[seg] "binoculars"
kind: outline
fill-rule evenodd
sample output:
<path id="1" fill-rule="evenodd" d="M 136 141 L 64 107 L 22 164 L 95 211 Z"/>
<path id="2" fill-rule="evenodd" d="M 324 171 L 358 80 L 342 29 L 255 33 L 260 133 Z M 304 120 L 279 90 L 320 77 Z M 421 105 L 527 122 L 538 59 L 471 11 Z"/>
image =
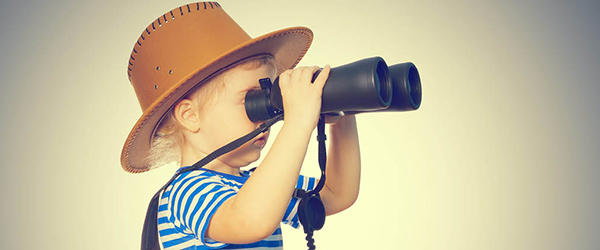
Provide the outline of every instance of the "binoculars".
<path id="1" fill-rule="evenodd" d="M 380 56 L 364 59 L 330 69 L 330 73 L 322 92 L 322 98 L 321 113 L 332 113 L 342 111 L 346 114 L 354 114 L 366 112 L 393 111 L 406 111 L 417 110 L 420 106 L 422 95 L 420 78 L 416 66 L 410 62 L 398 64 L 388 67 L 385 61 Z M 247 115 L 252 122 L 265 121 L 284 111 L 279 80 L 279 76 L 272 83 L 269 78 L 259 79 L 261 90 L 250 90 L 245 97 L 245 107 Z M 313 74 L 313 82 L 322 69 Z"/>

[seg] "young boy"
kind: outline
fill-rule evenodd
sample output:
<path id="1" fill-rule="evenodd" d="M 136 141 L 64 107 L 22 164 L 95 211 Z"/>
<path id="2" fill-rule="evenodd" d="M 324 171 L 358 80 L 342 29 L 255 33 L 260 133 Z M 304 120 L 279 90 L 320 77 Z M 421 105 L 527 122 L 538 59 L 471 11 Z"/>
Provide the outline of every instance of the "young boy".
<path id="1" fill-rule="evenodd" d="M 237 249 L 267 248 L 280 249 L 282 245 L 280 222 L 299 227 L 297 212 L 298 200 L 291 197 L 295 188 L 314 189 L 318 180 L 299 175 L 311 135 L 319 119 L 322 90 L 331 69 L 327 65 L 312 84 L 310 80 L 319 67 L 294 67 L 306 52 L 312 40 L 312 33 L 308 28 L 299 27 L 280 30 L 252 39 L 214 2 L 202 2 L 182 6 L 166 13 L 149 25 L 135 45 L 129 61 L 128 74 L 144 112 L 127 139 L 121 157 L 122 166 L 126 171 L 136 173 L 147 171 L 168 161 L 177 161 L 183 167 L 192 165 L 220 147 L 256 129 L 262 122 L 252 123 L 245 113 L 244 98 L 248 90 L 260 88 L 258 79 L 269 77 L 273 81 L 278 75 L 284 107 L 284 123 L 270 150 L 254 172 L 240 169 L 258 160 L 269 136 L 267 132 L 209 163 L 199 170 L 183 173 L 171 183 L 161 195 L 158 211 L 158 232 L 162 249 L 209 249 L 214 248 Z M 325 187 L 320 192 L 327 215 L 343 211 L 354 203 L 358 195 L 360 175 L 360 157 L 355 116 L 345 116 L 330 121 L 329 146 Z"/>

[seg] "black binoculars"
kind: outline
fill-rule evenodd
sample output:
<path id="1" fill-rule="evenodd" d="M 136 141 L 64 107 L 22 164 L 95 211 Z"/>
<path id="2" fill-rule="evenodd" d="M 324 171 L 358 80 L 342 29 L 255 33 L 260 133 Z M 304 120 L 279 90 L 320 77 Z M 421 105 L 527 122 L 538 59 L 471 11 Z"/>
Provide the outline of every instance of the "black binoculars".
<path id="1" fill-rule="evenodd" d="M 381 57 L 374 57 L 357 61 L 330 69 L 330 73 L 322 92 L 322 98 L 321 113 L 332 113 L 342 111 L 346 114 L 354 114 L 366 112 L 393 111 L 409 111 L 419 109 L 422 96 L 420 77 L 416 66 L 410 62 L 398 64 L 389 67 Z M 252 122 L 265 121 L 283 112 L 283 106 L 281 92 L 279 85 L 279 77 L 272 83 L 269 78 L 259 79 L 261 89 L 248 91 L 245 97 L 245 107 L 247 115 Z M 322 69 L 320 69 L 313 76 L 313 82 Z"/>

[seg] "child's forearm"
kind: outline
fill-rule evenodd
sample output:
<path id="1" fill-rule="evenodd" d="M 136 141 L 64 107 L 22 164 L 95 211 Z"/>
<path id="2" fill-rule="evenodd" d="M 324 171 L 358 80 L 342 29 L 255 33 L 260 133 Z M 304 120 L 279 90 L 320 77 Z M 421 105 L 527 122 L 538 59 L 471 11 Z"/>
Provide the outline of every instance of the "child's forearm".
<path id="1" fill-rule="evenodd" d="M 284 123 L 270 150 L 263 161 L 246 182 L 237 194 L 224 204 L 225 208 L 219 216 L 227 216 L 230 221 L 250 225 L 246 228 L 252 232 L 240 232 L 249 235 L 256 232 L 259 237 L 267 237 L 278 227 L 284 215 L 297 181 L 303 160 L 304 160 L 312 130 L 305 128 L 297 127 L 292 123 Z M 228 228 L 229 233 L 237 233 L 230 230 L 243 230 L 244 226 L 235 228 Z"/>
<path id="2" fill-rule="evenodd" d="M 356 120 L 355 115 L 350 115 L 342 118 L 330 128 L 329 139 L 329 146 L 326 170 L 326 180 L 324 189 L 320 193 L 328 215 L 334 214 L 344 210 L 349 207 L 356 201 L 359 191 L 361 164 L 359 144 Z"/>
<path id="3" fill-rule="evenodd" d="M 243 187 L 243 197 L 238 197 L 238 201 L 248 203 L 254 208 L 251 210 L 259 212 L 258 216 L 264 221 L 270 221 L 274 225 L 273 230 L 280 224 L 296 184 L 307 149 L 312 131 L 306 129 L 294 127 L 293 124 L 288 123 L 283 125 L 271 148 L 263 161 Z M 238 196 L 242 195 L 242 190 L 239 191 Z M 244 200 L 248 198 L 252 200 Z"/>

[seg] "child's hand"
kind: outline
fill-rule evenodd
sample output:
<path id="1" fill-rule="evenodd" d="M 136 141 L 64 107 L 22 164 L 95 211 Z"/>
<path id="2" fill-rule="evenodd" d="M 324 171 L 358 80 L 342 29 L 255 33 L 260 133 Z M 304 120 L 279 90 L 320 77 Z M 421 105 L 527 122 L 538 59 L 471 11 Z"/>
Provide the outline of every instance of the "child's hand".
<path id="1" fill-rule="evenodd" d="M 317 124 L 321 108 L 322 96 L 322 91 L 330 72 L 330 66 L 326 65 L 312 84 L 311 82 L 313 74 L 320 68 L 316 66 L 312 67 L 300 67 L 293 69 L 287 70 L 279 76 L 279 83 L 281 90 L 284 112 L 284 122 L 290 124 L 295 124 L 312 131 Z"/>
<path id="2" fill-rule="evenodd" d="M 326 113 L 325 116 L 325 123 L 331 125 L 332 125 L 336 124 L 339 120 L 345 116 L 344 112 L 333 112 L 329 113 Z"/>

